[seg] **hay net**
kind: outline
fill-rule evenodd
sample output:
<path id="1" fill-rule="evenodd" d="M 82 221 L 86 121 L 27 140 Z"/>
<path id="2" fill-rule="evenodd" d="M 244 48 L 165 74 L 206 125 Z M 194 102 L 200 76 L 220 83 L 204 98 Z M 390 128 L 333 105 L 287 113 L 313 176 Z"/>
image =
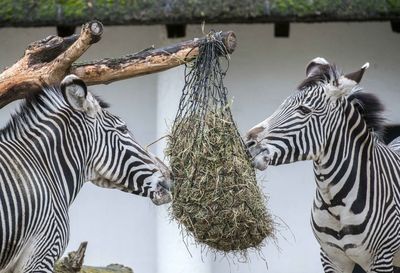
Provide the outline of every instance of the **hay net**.
<path id="1" fill-rule="evenodd" d="M 185 118 L 194 116 L 204 122 L 198 122 L 200 128 L 196 128 L 197 133 L 201 132 L 205 123 L 205 117 L 207 113 L 212 113 L 226 115 L 232 120 L 231 113 L 228 107 L 227 90 L 223 83 L 223 79 L 226 73 L 228 66 L 228 54 L 224 45 L 218 37 L 219 33 L 211 34 L 208 35 L 208 41 L 199 46 L 199 53 L 197 58 L 191 66 L 186 66 L 185 71 L 185 85 L 183 89 L 178 111 L 175 121 L 175 125 L 184 122 L 189 122 Z M 226 68 L 223 68 L 220 61 L 220 57 L 226 61 Z M 175 130 L 180 128 L 176 125 Z"/>
<path id="2" fill-rule="evenodd" d="M 185 82 L 177 113 L 168 142 L 166 151 L 174 177 L 175 183 L 173 190 L 172 217 L 178 221 L 184 232 L 193 236 L 196 242 L 206 244 L 214 250 L 225 252 L 234 251 L 242 252 L 249 248 L 257 248 L 261 246 L 264 238 L 273 236 L 274 230 L 274 225 L 265 205 L 265 198 L 257 184 L 254 168 L 252 166 L 243 141 L 233 120 L 227 97 L 227 89 L 224 85 L 223 80 L 228 68 L 228 53 L 221 40 L 220 33 L 210 33 L 206 42 L 200 45 L 197 59 L 185 69 Z M 226 65 L 221 65 L 221 58 Z"/>

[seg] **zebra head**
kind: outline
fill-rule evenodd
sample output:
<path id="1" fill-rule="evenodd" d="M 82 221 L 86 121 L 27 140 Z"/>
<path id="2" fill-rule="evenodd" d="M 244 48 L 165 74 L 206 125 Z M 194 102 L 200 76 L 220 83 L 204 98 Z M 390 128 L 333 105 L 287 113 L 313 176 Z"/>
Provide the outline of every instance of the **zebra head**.
<path id="1" fill-rule="evenodd" d="M 146 197 L 150 197 L 154 204 L 159 205 L 170 202 L 171 200 L 170 188 L 172 184 L 169 170 L 159 159 L 148 152 L 139 145 L 125 124 L 122 120 L 105 109 L 105 103 L 101 101 L 90 93 L 87 89 L 86 85 L 81 79 L 74 75 L 68 75 L 63 80 L 60 87 L 63 95 L 70 107 L 79 114 L 85 116 L 85 121 L 90 132 L 92 132 L 88 143 L 91 147 L 88 157 L 88 180 L 99 186 L 109 188 L 115 188 L 127 192 Z"/>
<path id="2" fill-rule="evenodd" d="M 301 160 L 312 160 L 317 161 L 326 152 L 324 149 L 329 139 L 337 128 L 336 124 L 345 122 L 345 117 L 350 115 L 345 111 L 355 111 L 357 100 L 351 95 L 360 90 L 358 84 L 369 65 L 367 62 L 359 71 L 345 75 L 340 74 L 335 66 L 330 64 L 324 58 L 315 58 L 308 65 L 306 69 L 306 78 L 299 86 L 294 94 L 287 98 L 273 114 L 265 120 L 255 126 L 247 133 L 246 142 L 249 151 L 253 158 L 253 165 L 260 170 L 266 169 L 269 164 L 274 165 L 285 164 Z M 347 107 L 352 103 L 355 107 Z"/>

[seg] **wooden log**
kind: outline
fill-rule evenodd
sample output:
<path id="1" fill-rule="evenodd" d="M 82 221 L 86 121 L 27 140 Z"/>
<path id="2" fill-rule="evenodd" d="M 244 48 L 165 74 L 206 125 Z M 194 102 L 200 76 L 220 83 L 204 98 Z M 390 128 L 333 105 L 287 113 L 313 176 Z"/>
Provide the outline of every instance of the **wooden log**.
<path id="1" fill-rule="evenodd" d="M 87 246 L 87 242 L 82 242 L 80 246 L 77 251 L 70 252 L 67 256 L 60 260 L 56 262 L 54 269 L 54 273 L 115 273 L 133 273 L 133 270 L 128 267 L 122 265 L 116 264 L 112 264 L 105 267 L 83 266 L 84 257 Z"/>
<path id="2" fill-rule="evenodd" d="M 204 37 L 199 39 L 197 38 L 162 48 L 150 48 L 134 54 L 127 55 L 121 58 L 113 59 L 104 59 L 99 61 L 76 64 L 72 65 L 70 72 L 80 77 L 89 85 L 102 84 L 142 75 L 158 72 L 175 67 L 193 60 L 198 54 L 198 47 L 209 37 Z M 215 33 L 215 36 L 222 41 L 229 53 L 233 53 L 236 46 L 236 35 L 231 31 Z"/>
<path id="3" fill-rule="evenodd" d="M 39 90 L 42 86 L 58 84 L 67 74 L 73 73 L 82 78 L 88 85 L 101 84 L 107 84 L 114 81 L 161 71 L 183 64 L 192 60 L 198 55 L 198 46 L 210 37 L 197 38 L 162 48 L 151 48 L 137 53 L 114 59 L 104 59 L 90 62 L 73 64 L 90 46 L 100 40 L 103 30 L 103 25 L 98 21 L 92 21 L 83 25 L 80 35 L 74 35 L 65 38 L 50 36 L 42 40 L 33 43 L 28 46 L 23 57 L 15 64 L 0 74 L 0 108 L 15 100 L 25 97 L 31 93 Z M 236 37 L 232 31 L 214 33 L 212 38 L 221 40 L 229 53 L 234 52 L 236 45 Z"/>
<path id="4" fill-rule="evenodd" d="M 55 36 L 50 36 L 42 40 L 30 44 L 26 50 L 23 57 L 15 64 L 0 74 L 0 108 L 12 101 L 25 97 L 30 93 L 39 89 L 44 85 L 52 85 L 60 82 L 67 73 L 66 73 L 74 61 L 78 58 L 94 43 L 100 40 L 103 31 L 103 27 L 101 23 L 97 21 L 91 21 L 83 26 L 80 35 L 76 35 L 66 38 L 62 38 Z"/>
<path id="5" fill-rule="evenodd" d="M 67 254 L 67 256 L 60 260 L 56 262 L 54 269 L 54 273 L 75 273 L 80 271 L 82 267 L 87 246 L 87 242 L 82 242 L 77 251 L 74 251 Z"/>
<path id="6" fill-rule="evenodd" d="M 124 265 L 115 264 L 111 264 L 105 267 L 97 267 L 87 266 L 83 266 L 80 272 L 81 273 L 133 273 L 133 270 L 128 267 L 122 266 Z"/>

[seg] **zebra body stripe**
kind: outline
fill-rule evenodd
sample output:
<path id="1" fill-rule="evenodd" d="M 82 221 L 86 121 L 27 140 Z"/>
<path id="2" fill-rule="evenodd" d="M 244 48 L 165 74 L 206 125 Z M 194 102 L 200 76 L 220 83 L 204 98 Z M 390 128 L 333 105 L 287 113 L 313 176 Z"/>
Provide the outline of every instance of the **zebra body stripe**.
<path id="1" fill-rule="evenodd" d="M 314 168 L 316 191 L 311 214 L 311 224 L 316 238 L 321 246 L 321 260 L 325 273 L 351 273 L 356 263 L 367 272 L 393 272 L 393 265 L 400 265 L 400 152 L 400 137 L 387 146 L 379 139 L 382 128 L 382 106 L 376 97 L 362 91 L 358 84 L 367 65 L 363 66 L 359 71 L 344 76 L 335 67 L 321 58 L 315 58 L 306 69 L 308 77 L 300 85 L 295 93 L 287 99 L 283 103 L 273 115 L 249 131 L 246 143 L 252 156 L 256 167 L 263 171 L 268 165 L 280 165 L 302 160 L 312 160 Z"/>
<path id="2" fill-rule="evenodd" d="M 138 195 L 150 197 L 155 204 L 170 202 L 170 195 L 166 188 L 169 182 L 151 155 L 147 152 L 133 139 L 124 122 L 101 107 L 103 103 L 87 92 L 85 84 L 74 76 L 68 76 L 61 85 L 61 89 L 57 87 L 48 87 L 26 102 L 6 127 L 0 131 L 0 273 L 53 272 L 54 263 L 62 254 L 67 246 L 69 235 L 69 224 L 68 209 L 85 182 L 90 181 L 102 187 L 115 188 Z"/>

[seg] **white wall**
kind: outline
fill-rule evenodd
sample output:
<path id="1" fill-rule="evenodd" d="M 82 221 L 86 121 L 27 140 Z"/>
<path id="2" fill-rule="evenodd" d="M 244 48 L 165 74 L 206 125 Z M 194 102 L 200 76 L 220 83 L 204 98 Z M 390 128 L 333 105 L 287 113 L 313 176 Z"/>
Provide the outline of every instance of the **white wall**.
<path id="1" fill-rule="evenodd" d="M 346 71 L 353 71 L 369 60 L 371 66 L 364 77 L 363 84 L 367 89 L 376 92 L 387 106 L 389 119 L 393 122 L 400 122 L 400 113 L 398 105 L 400 101 L 400 53 L 400 35 L 391 32 L 389 23 L 328 23 L 324 24 L 292 24 L 289 38 L 273 38 L 273 25 L 213 25 L 208 27 L 213 29 L 234 30 L 238 38 L 238 48 L 231 57 L 230 69 L 225 81 L 230 93 L 234 97 L 233 114 L 242 133 L 272 113 L 283 99 L 287 97 L 304 77 L 305 63 L 317 56 L 322 56 L 336 63 Z M 80 241 L 89 240 L 89 246 L 86 257 L 86 264 L 104 265 L 115 261 L 131 266 L 136 273 L 159 272 L 169 272 L 157 266 L 157 242 L 168 240 L 157 240 L 157 236 L 163 236 L 155 225 L 169 225 L 167 219 L 155 216 L 166 208 L 156 208 L 148 200 L 116 191 L 100 189 L 88 184 L 84 188 L 71 209 L 71 238 L 68 250 L 76 249 Z M 296 164 L 270 168 L 262 174 L 264 191 L 270 196 L 269 206 L 273 214 L 280 218 L 281 223 L 286 223 L 289 229 L 281 228 L 277 243 L 279 248 L 272 243 L 263 250 L 263 255 L 268 263 L 268 270 L 263 259 L 255 255 L 251 256 L 251 262 L 243 264 L 230 262 L 218 256 L 211 264 L 214 273 L 225 272 L 239 273 L 256 272 L 305 272 L 309 273 L 323 272 L 319 262 L 318 246 L 312 234 L 309 222 L 310 210 L 314 193 L 314 184 L 309 161 Z M 164 117 L 171 116 L 177 96 L 157 101 L 165 86 L 161 81 L 176 79 L 181 82 L 183 76 L 180 69 L 91 88 L 112 104 L 111 111 L 125 119 L 141 143 L 148 144 L 163 134 L 160 123 Z M 103 40 L 88 51 L 84 58 L 90 59 L 118 56 L 143 49 L 153 44 L 157 45 L 171 43 L 163 39 L 165 29 L 161 26 L 146 26 L 142 27 L 106 27 Z M 10 65 L 21 56 L 28 43 L 54 33 L 55 28 L 25 29 L 0 28 L 0 66 Z M 188 26 L 187 38 L 202 36 L 199 26 Z M 7 121 L 8 109 L 1 109 L 0 120 Z M 183 250 L 184 260 L 190 260 L 190 255 Z M 179 82 L 176 92 L 180 92 Z"/>

